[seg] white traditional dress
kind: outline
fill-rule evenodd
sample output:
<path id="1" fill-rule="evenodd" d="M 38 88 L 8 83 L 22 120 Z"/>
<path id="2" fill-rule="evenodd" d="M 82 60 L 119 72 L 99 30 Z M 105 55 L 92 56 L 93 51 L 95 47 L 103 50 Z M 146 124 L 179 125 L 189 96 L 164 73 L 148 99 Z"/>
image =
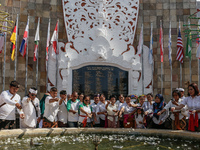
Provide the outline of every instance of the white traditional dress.
<path id="1" fill-rule="evenodd" d="M 23 98 L 22 101 L 22 105 L 23 111 L 25 115 L 24 119 L 21 119 L 21 128 L 35 128 L 37 124 L 37 120 L 39 116 L 40 118 L 40 114 L 41 114 L 39 105 L 40 105 L 39 99 L 37 97 L 33 100 L 28 100 L 29 97 L 27 96 Z M 37 117 L 36 115 L 37 113 Z"/>
<path id="2" fill-rule="evenodd" d="M 67 104 L 67 99 L 66 99 L 62 101 L 61 105 L 59 105 L 58 117 L 58 121 L 62 122 L 64 124 L 68 123 L 67 122 L 68 117 Z"/>
<path id="3" fill-rule="evenodd" d="M 166 106 L 165 105 L 164 109 L 169 110 L 169 108 L 174 107 L 176 107 L 176 105 L 172 103 L 171 99 Z M 186 106 L 182 108 L 181 111 L 181 112 L 185 113 L 183 112 L 187 111 L 187 106 Z M 174 113 L 171 113 L 170 117 L 172 120 L 176 120 L 175 119 Z M 182 113 L 179 113 L 179 120 L 181 120 L 184 116 Z M 179 99 L 178 102 L 179 106 L 181 104 L 183 100 L 181 99 Z M 174 110 L 174 112 L 179 112 L 179 110 Z"/>
<path id="4" fill-rule="evenodd" d="M 57 120 L 57 116 L 59 109 L 59 103 L 60 102 L 56 101 L 52 103 L 48 102 L 52 99 L 54 98 L 50 95 L 48 96 L 47 96 L 45 100 L 45 105 L 44 116 L 47 120 L 48 118 L 48 121 L 52 122 L 56 122 Z M 55 98 L 57 98 L 56 96 Z"/>
<path id="5" fill-rule="evenodd" d="M 136 115 L 135 116 L 136 128 L 141 129 L 141 128 L 145 128 L 144 124 L 143 123 L 144 116 L 143 116 L 140 114 Z M 142 123 L 143 124 L 140 123 L 141 121 Z"/>
<path id="6" fill-rule="evenodd" d="M 81 108 L 86 112 L 89 114 L 93 113 L 92 112 L 92 109 L 90 105 L 85 105 L 87 104 L 83 103 L 79 105 L 79 116 L 78 122 L 81 123 L 82 123 L 84 119 L 86 120 L 87 118 L 87 122 L 90 123 L 91 122 L 91 118 L 87 117 L 85 113 L 83 113 L 80 109 Z"/>
<path id="7" fill-rule="evenodd" d="M 142 106 L 142 107 L 145 113 L 147 110 L 148 114 L 152 114 L 153 112 L 153 104 L 154 102 L 152 100 L 152 105 L 149 101 L 145 101 Z"/>
<path id="8" fill-rule="evenodd" d="M 186 105 L 187 105 L 189 111 L 188 115 L 189 119 L 188 130 L 193 131 L 195 131 L 195 127 L 199 128 L 200 112 L 197 113 L 197 112 L 192 115 L 191 112 L 194 110 L 200 110 L 200 96 L 195 96 L 193 99 L 190 95 L 189 97 L 186 97 L 181 103 L 181 104 Z"/>
<path id="9" fill-rule="evenodd" d="M 137 109 L 133 107 L 128 105 L 127 103 L 123 103 L 122 108 L 124 108 L 124 112 L 125 116 L 127 114 L 133 113 L 132 112 L 135 110 Z"/>
<path id="10" fill-rule="evenodd" d="M 77 98 L 75 102 L 74 102 L 70 99 L 67 103 L 68 117 L 68 121 L 71 122 L 77 122 L 79 118 L 78 113 L 78 111 L 80 102 Z M 77 112 L 77 113 L 73 114 L 72 112 L 69 112 L 69 110 L 73 110 Z"/>
<path id="11" fill-rule="evenodd" d="M 14 97 L 13 98 L 13 94 L 10 93 L 8 89 L 7 91 L 3 91 L 0 96 L 0 105 L 5 104 L 1 107 L 0 108 L 0 119 L 5 120 L 16 120 L 15 113 L 16 103 L 19 103 L 20 105 L 20 101 L 21 97 L 17 94 L 16 93 Z M 19 114 L 23 114 L 23 111 L 18 109 L 17 110 Z"/>
<path id="12" fill-rule="evenodd" d="M 118 116 L 116 116 L 114 117 L 114 116 L 116 112 L 113 112 L 113 110 L 118 110 L 118 105 L 115 103 L 114 105 L 110 104 L 108 105 L 107 110 L 107 115 L 108 113 L 107 119 L 111 121 L 115 121 L 113 120 L 115 119 L 116 122 L 118 120 Z"/>
<path id="13" fill-rule="evenodd" d="M 97 105 L 96 114 L 96 116 L 98 112 L 106 112 L 107 111 L 105 107 L 107 103 L 107 101 L 105 101 L 105 104 L 101 102 L 100 101 Z M 105 115 L 103 114 L 101 114 L 99 115 L 100 119 L 105 120 Z"/>

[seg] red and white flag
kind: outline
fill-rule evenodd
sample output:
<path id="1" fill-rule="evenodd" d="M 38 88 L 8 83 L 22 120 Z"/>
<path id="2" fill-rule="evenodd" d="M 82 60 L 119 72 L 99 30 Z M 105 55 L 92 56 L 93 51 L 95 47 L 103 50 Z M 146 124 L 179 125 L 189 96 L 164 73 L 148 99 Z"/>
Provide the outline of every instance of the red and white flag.
<path id="1" fill-rule="evenodd" d="M 160 40 L 159 38 L 160 46 L 160 57 L 162 63 L 163 61 L 163 56 L 164 58 L 163 53 L 163 32 L 162 25 L 162 21 L 160 21 Z"/>
<path id="2" fill-rule="evenodd" d="M 52 36 L 51 41 L 52 46 L 55 53 L 56 54 L 58 54 L 57 46 L 58 42 L 57 44 L 58 40 L 58 20 Z"/>
<path id="3" fill-rule="evenodd" d="M 39 42 L 40 38 L 39 33 L 40 19 L 39 17 L 38 19 L 38 23 L 35 36 L 35 40 L 34 41 L 35 43 L 34 56 L 33 60 L 36 61 L 38 58 L 38 50 Z"/>
<path id="4" fill-rule="evenodd" d="M 48 26 L 47 37 L 46 50 L 46 61 L 48 61 L 49 50 L 50 42 L 50 18 L 49 21 Z"/>

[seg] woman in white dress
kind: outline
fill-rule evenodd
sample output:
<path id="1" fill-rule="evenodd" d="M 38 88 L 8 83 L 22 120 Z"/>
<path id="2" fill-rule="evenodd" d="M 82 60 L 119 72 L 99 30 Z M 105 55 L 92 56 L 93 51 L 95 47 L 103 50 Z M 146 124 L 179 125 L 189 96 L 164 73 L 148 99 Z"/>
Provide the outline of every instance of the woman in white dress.
<path id="1" fill-rule="evenodd" d="M 189 111 L 188 114 L 189 120 L 187 120 L 188 124 L 188 130 L 191 131 L 200 131 L 200 127 L 199 129 L 200 123 L 200 100 L 199 91 L 198 87 L 196 83 L 193 83 L 188 86 L 188 97 L 184 98 L 184 99 L 179 106 L 173 107 L 171 109 L 172 113 L 175 110 L 180 110 L 187 105 Z"/>
<path id="2" fill-rule="evenodd" d="M 126 103 L 123 104 L 119 114 L 119 117 L 122 117 L 122 113 L 124 113 L 124 118 L 123 122 L 124 124 L 124 128 L 130 128 L 134 127 L 135 123 L 134 120 L 135 122 L 134 117 L 135 119 L 134 114 L 135 113 L 137 109 L 135 107 L 133 103 L 131 103 L 131 96 L 127 96 L 126 99 Z"/>
<path id="3" fill-rule="evenodd" d="M 118 118 L 118 105 L 116 103 L 116 98 L 115 96 L 111 96 L 110 99 L 110 101 L 108 101 L 106 106 L 107 112 L 107 118 L 108 124 L 108 128 L 115 128 L 119 127 Z"/>
<path id="4" fill-rule="evenodd" d="M 29 89 L 29 94 L 25 97 L 22 99 L 22 108 L 25 115 L 24 119 L 21 119 L 21 123 L 20 127 L 23 128 L 36 128 L 38 122 L 40 122 L 40 104 L 39 99 L 35 96 L 37 96 L 37 89 L 33 87 Z"/>

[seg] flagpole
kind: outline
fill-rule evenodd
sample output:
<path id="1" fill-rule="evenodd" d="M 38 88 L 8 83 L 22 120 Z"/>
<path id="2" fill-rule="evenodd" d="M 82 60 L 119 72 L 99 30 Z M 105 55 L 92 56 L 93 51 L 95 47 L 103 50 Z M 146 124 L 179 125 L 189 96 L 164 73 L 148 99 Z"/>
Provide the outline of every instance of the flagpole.
<path id="1" fill-rule="evenodd" d="M 58 66 L 58 51 L 59 53 L 58 44 L 58 40 L 59 26 L 59 18 L 58 20 L 57 33 L 57 43 L 56 56 L 56 87 L 58 87 L 58 69 L 59 71 Z"/>
<path id="2" fill-rule="evenodd" d="M 192 46 L 191 45 L 193 45 L 191 44 L 190 46 L 191 46 L 190 48 L 190 52 L 189 52 L 189 50 L 188 50 L 188 55 L 190 55 L 189 57 L 190 83 L 192 82 L 192 75 L 191 75 L 191 55 L 192 55 L 191 49 L 192 50 Z M 188 26 L 190 30 L 190 20 L 188 20 Z M 190 35 L 189 35 L 189 39 L 191 41 L 192 39 L 190 39 Z M 190 54 L 189 54 L 190 53 Z"/>
<path id="3" fill-rule="evenodd" d="M 26 59 L 25 72 L 25 95 L 27 95 L 27 86 L 28 72 L 28 43 L 29 39 L 28 41 L 29 33 L 29 27 L 28 29 L 27 38 L 27 42 L 26 55 Z M 28 27 L 29 25 L 29 15 L 28 17 Z"/>
<path id="4" fill-rule="evenodd" d="M 190 73 L 190 83 L 192 83 L 192 75 L 191 71 L 192 73 L 191 68 L 191 58 L 189 58 L 189 63 L 190 67 L 189 65 Z"/>
<path id="5" fill-rule="evenodd" d="M 161 89 L 161 94 L 163 94 L 163 60 L 162 59 L 163 59 L 165 58 L 161 58 Z M 162 37 L 160 45 L 161 44 L 162 44 L 160 48 L 161 50 L 162 48 L 162 53 L 164 53 L 163 48 L 163 30 L 161 33 L 162 35 L 159 35 Z M 160 27 L 162 31 L 162 22 L 160 19 Z M 165 55 L 163 54 L 164 55 L 160 57 L 162 57 Z M 161 55 L 161 54 L 160 53 L 160 55 Z"/>
<path id="6" fill-rule="evenodd" d="M 151 30 L 150 43 L 150 51 L 149 55 L 150 53 L 149 58 L 149 64 L 150 62 L 152 69 L 151 67 L 152 71 L 152 94 L 153 92 L 153 86 L 154 78 L 153 80 L 154 75 L 153 77 L 154 70 L 154 66 L 153 57 L 153 24 L 151 21 Z"/>
<path id="7" fill-rule="evenodd" d="M 17 64 L 17 53 L 18 55 L 17 50 L 17 46 L 18 32 L 18 26 L 19 14 L 17 14 L 16 28 L 16 37 L 15 50 L 15 57 L 14 70 L 14 80 L 16 80 Z"/>
<path id="8" fill-rule="evenodd" d="M 46 58 L 47 56 L 46 61 L 46 92 L 48 92 L 48 72 L 49 74 L 48 69 L 48 62 L 47 58 L 49 58 L 49 45 L 48 44 L 50 43 L 47 44 L 48 48 L 48 52 Z M 49 34 L 51 33 L 48 33 L 49 31 L 48 29 L 47 33 L 47 41 L 50 42 L 49 40 L 50 40 L 50 36 Z M 48 28 L 50 28 L 50 25 L 49 27 L 51 19 L 49 17 L 49 21 Z M 48 38 L 49 38 L 49 39 L 48 39 Z"/>
<path id="9" fill-rule="evenodd" d="M 3 88 L 2 89 L 3 92 L 5 90 L 6 40 L 7 40 L 7 32 L 4 32 L 4 64 L 3 64 Z M 6 21 L 7 21 L 7 18 L 6 18 Z M 6 30 L 7 30 L 7 27 Z M 6 26 L 8 26 L 6 25 Z M 7 23 L 6 24 L 7 24 Z"/>
<path id="10" fill-rule="evenodd" d="M 144 58 L 143 60 L 144 56 L 143 47 L 143 42 L 142 44 L 142 94 L 144 94 Z M 143 23 L 142 26 L 142 30 L 141 28 L 142 31 L 142 35 L 143 33 Z M 144 39 L 141 40 L 143 41 Z M 142 37 L 143 38 L 143 34 Z"/>
<path id="11" fill-rule="evenodd" d="M 182 63 L 180 61 L 180 86 L 182 89 Z"/>
<path id="12" fill-rule="evenodd" d="M 39 56 L 39 40 L 38 42 L 37 55 L 36 68 L 36 90 L 38 86 L 38 70 Z M 40 16 L 38 19 L 38 25 L 40 22 Z"/>
<path id="13" fill-rule="evenodd" d="M 198 85 L 200 88 L 200 59 L 198 57 Z"/>
<path id="14" fill-rule="evenodd" d="M 169 40 L 169 60 L 170 64 L 171 76 L 171 94 L 172 92 L 172 59 L 171 55 L 172 51 L 171 46 L 171 19 L 170 22 L 169 29 L 170 27 L 169 32 L 169 37 L 170 35 Z"/>
<path id="15" fill-rule="evenodd" d="M 182 89 L 182 64 L 180 60 L 180 86 Z M 179 21 L 179 29 L 181 29 L 180 22 L 180 18 Z"/>

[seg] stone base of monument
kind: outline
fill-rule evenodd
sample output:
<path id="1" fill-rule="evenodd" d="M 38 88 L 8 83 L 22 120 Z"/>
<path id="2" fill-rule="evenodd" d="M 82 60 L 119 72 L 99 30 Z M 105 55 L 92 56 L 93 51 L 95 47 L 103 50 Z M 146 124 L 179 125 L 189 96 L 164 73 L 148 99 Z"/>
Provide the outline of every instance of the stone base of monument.
<path id="1" fill-rule="evenodd" d="M 67 135 L 87 134 L 102 134 L 106 135 L 115 134 L 134 135 L 135 135 L 156 136 L 166 138 L 171 138 L 188 139 L 192 139 L 199 140 L 200 142 L 200 135 L 198 132 L 194 132 L 175 130 L 166 130 L 142 129 L 126 129 L 118 128 L 120 129 L 104 128 L 41 128 L 37 129 L 21 129 L 5 130 L 1 130 L 0 133 L 0 139 L 12 138 L 15 137 L 20 138 L 24 137 L 24 138 L 28 137 L 43 136 L 51 136 L 62 135 L 60 136 Z"/>

